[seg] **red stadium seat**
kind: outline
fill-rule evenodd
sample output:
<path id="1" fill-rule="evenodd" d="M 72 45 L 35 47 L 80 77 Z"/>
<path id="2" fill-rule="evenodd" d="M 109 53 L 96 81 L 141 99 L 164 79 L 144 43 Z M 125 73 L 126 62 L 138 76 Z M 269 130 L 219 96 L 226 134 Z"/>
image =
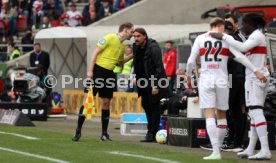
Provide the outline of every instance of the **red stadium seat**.
<path id="1" fill-rule="evenodd" d="M 0 79 L 0 92 L 3 92 L 4 88 L 3 87 L 4 83 L 3 85 L 3 81 L 4 80 Z"/>
<path id="2" fill-rule="evenodd" d="M 6 36 L 8 27 L 8 25 L 5 20 L 0 18 L 0 35 L 2 36 Z"/>
<path id="3" fill-rule="evenodd" d="M 27 17 L 23 15 L 20 15 L 17 20 L 16 27 L 19 32 L 24 32 L 27 28 Z"/>

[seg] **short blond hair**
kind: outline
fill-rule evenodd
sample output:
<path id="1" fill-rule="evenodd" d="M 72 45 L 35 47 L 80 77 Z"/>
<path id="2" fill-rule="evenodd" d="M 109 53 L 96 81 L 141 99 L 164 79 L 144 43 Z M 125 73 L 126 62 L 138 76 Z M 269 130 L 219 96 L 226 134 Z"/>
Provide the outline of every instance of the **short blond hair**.
<path id="1" fill-rule="evenodd" d="M 224 20 L 222 18 L 216 17 L 214 18 L 212 18 L 210 22 L 210 26 L 211 28 L 216 27 L 222 25 L 224 25 Z"/>

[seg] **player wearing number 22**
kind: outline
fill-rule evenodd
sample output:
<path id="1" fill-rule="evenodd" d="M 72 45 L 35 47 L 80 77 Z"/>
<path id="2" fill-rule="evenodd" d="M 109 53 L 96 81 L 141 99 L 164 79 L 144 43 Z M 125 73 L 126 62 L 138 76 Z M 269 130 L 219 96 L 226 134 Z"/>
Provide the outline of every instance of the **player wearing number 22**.
<path id="1" fill-rule="evenodd" d="M 201 67 L 201 71 L 199 83 L 199 92 L 200 108 L 204 109 L 204 113 L 206 120 L 206 127 L 213 149 L 213 153 L 202 159 L 209 160 L 216 160 L 221 159 L 220 148 L 222 144 L 226 131 L 227 125 L 226 116 L 226 112 L 228 109 L 228 102 L 229 90 L 228 75 L 227 64 L 229 56 L 233 54 L 235 58 L 235 60 L 239 62 L 255 73 L 256 77 L 261 80 L 265 80 L 264 75 L 260 72 L 257 69 L 243 54 L 227 44 L 225 41 L 215 39 L 210 36 L 210 32 L 224 32 L 224 20 L 220 18 L 213 18 L 210 23 L 210 31 L 198 36 L 195 41 L 193 45 L 189 59 L 187 64 L 188 82 L 190 82 L 190 77 L 192 74 L 193 65 L 195 62 L 197 57 L 200 56 Z"/>

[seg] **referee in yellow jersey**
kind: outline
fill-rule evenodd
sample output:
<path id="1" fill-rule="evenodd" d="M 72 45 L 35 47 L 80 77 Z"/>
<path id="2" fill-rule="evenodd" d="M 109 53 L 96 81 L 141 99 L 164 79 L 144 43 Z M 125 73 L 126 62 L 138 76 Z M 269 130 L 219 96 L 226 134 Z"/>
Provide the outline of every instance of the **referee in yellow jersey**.
<path id="1" fill-rule="evenodd" d="M 110 112 L 110 102 L 113 96 L 113 92 L 115 84 L 115 75 L 113 72 L 114 67 L 117 65 L 123 66 L 124 61 L 124 53 L 125 45 L 123 41 L 131 39 L 134 29 L 133 24 L 128 22 L 120 25 L 119 28 L 119 33 L 115 34 L 108 34 L 100 39 L 97 44 L 96 48 L 92 54 L 90 65 L 87 73 L 87 77 L 93 79 L 93 91 L 94 97 L 98 92 L 102 102 L 101 107 L 102 105 L 101 123 L 102 121 L 102 133 L 100 139 L 103 141 L 107 140 L 111 140 L 107 132 L 109 122 Z M 84 101 L 79 111 L 78 123 L 75 135 L 72 139 L 72 141 L 78 141 L 81 136 L 81 129 L 84 122 L 85 118 L 82 114 L 86 97 L 88 90 L 87 86 L 84 91 L 85 92 Z M 130 57 L 125 59 L 126 60 L 130 59 Z"/>

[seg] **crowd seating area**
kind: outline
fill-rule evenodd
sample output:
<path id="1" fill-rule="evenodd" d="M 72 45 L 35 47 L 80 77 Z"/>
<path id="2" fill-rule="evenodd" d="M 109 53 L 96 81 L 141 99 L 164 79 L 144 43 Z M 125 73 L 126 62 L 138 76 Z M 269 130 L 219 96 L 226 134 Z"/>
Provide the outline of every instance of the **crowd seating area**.
<path id="1" fill-rule="evenodd" d="M 24 51 L 24 46 L 28 47 L 33 43 L 34 33 L 42 29 L 53 27 L 62 26 L 68 26 L 72 27 L 81 26 L 87 26 L 127 7 L 141 0 L 68 0 L 64 1 L 60 0 L 1 0 L 0 3 L 0 60 L 4 62 L 7 58 L 7 44 L 12 42 L 19 45 L 22 54 L 23 54 L 29 51 Z M 25 48 L 25 49 L 29 50 L 32 48 Z"/>

